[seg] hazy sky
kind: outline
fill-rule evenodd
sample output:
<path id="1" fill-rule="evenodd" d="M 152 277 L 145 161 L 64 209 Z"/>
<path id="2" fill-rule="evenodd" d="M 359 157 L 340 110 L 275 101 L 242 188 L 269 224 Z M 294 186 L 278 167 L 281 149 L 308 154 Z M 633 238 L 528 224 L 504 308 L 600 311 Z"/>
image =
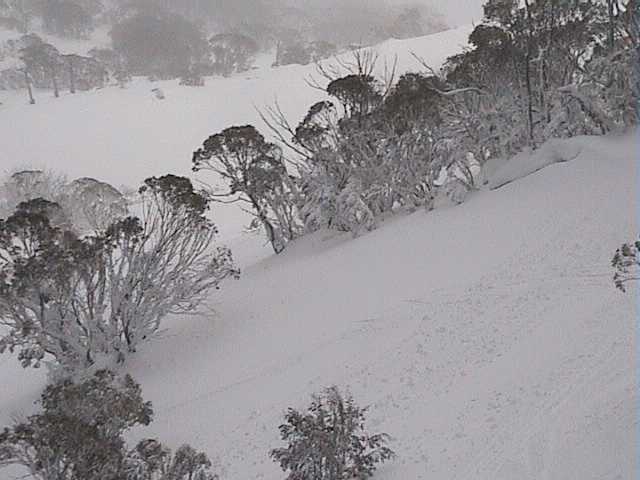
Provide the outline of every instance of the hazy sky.
<path id="1" fill-rule="evenodd" d="M 474 21 L 478 22 L 482 16 L 482 6 L 486 0 L 422 0 L 425 4 L 433 6 L 438 11 L 442 13 L 451 27 L 460 25 L 469 24 Z M 390 0 L 391 3 L 407 3 L 407 0 Z"/>

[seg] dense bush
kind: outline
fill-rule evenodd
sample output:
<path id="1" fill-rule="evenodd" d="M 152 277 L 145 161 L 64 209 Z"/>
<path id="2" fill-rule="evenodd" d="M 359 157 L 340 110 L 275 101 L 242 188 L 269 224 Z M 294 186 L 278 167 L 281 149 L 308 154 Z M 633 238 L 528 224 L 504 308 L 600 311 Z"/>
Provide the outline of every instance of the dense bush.
<path id="1" fill-rule="evenodd" d="M 92 235 L 80 236 L 54 222 L 49 212 L 60 212 L 60 206 L 42 199 L 31 200 L 20 204 L 14 214 L 0 222 L 0 325 L 5 326 L 0 342 L 0 350 L 18 351 L 23 366 L 38 366 L 43 359 L 53 360 L 54 371 L 68 374 L 99 364 L 121 361 L 154 333 L 168 314 L 195 311 L 211 290 L 227 277 L 236 275 L 229 250 L 222 248 L 212 249 L 217 229 L 205 216 L 209 200 L 195 190 L 187 178 L 168 176 L 146 180 L 139 194 L 142 217 L 127 217 L 116 221 L 103 230 Z"/>
<path id="2" fill-rule="evenodd" d="M 353 479 L 364 480 L 371 476 L 379 464 L 395 457 L 393 452 L 387 445 L 390 436 L 383 434 L 367 434 L 364 427 L 366 408 L 359 408 L 351 397 L 344 398 L 336 387 L 328 388 L 322 395 L 314 396 L 311 404 L 305 413 L 290 408 L 285 416 L 285 423 L 279 427 L 281 438 L 288 446 L 271 450 L 270 455 L 288 475 L 287 480 L 349 480 Z"/>
<path id="3" fill-rule="evenodd" d="M 153 413 L 151 403 L 142 399 L 140 387 L 129 375 L 119 378 L 109 371 L 101 370 L 87 380 L 75 383 L 70 379 L 48 386 L 41 397 L 42 411 L 0 432 L 0 468 L 13 465 L 23 467 L 32 478 L 43 480 L 211 480 L 217 478 L 210 471 L 211 463 L 205 454 L 196 451 L 188 445 L 181 446 L 174 454 L 156 440 L 150 439 L 141 441 L 129 451 L 122 435 L 133 427 L 150 425 Z"/>

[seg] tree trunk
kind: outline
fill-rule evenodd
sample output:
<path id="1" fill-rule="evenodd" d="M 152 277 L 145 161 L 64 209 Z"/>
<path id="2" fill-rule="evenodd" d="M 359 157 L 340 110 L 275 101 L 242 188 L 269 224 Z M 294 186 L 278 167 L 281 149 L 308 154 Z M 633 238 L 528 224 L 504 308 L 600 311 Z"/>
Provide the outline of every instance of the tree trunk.
<path id="1" fill-rule="evenodd" d="M 33 93 L 30 78 L 28 72 L 25 68 L 23 71 L 25 79 L 26 88 L 28 93 L 29 101 L 30 104 L 32 105 L 36 103 Z"/>
<path id="2" fill-rule="evenodd" d="M 70 80 L 70 91 L 71 95 L 76 93 L 75 78 L 75 73 L 73 65 L 73 59 L 69 58 L 68 61 L 69 72 Z"/>
<path id="3" fill-rule="evenodd" d="M 56 72 L 55 69 L 56 68 L 52 68 L 51 73 L 52 77 L 52 81 L 54 92 L 54 96 L 55 98 L 59 98 L 59 91 Z"/>
<path id="4" fill-rule="evenodd" d="M 525 80 L 527 96 L 528 133 L 530 145 L 535 148 L 534 139 L 533 107 L 533 98 L 531 78 L 532 43 L 532 30 L 530 8 L 529 0 L 525 0 L 526 13 L 527 17 L 527 47 L 525 71 Z"/>
<path id="5" fill-rule="evenodd" d="M 614 4 L 615 0 L 607 0 L 608 14 L 608 42 L 609 52 L 613 51 L 614 46 L 615 42 L 615 21 Z"/>

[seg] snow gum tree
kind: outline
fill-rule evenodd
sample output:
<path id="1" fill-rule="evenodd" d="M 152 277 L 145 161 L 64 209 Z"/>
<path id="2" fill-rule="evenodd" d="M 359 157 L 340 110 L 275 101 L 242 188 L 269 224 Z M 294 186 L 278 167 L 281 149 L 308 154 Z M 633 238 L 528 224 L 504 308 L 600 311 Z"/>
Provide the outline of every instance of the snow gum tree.
<path id="1" fill-rule="evenodd" d="M 226 198 L 228 202 L 240 202 L 249 205 L 251 213 L 255 216 L 257 224 L 262 225 L 275 252 L 280 253 L 285 248 L 286 242 L 296 237 L 298 233 L 295 208 L 296 187 L 293 180 L 289 176 L 279 147 L 265 140 L 255 127 L 248 125 L 231 127 L 209 137 L 198 150 L 194 152 L 192 160 L 194 171 L 208 170 L 216 173 L 228 183 L 227 192 L 210 194 L 215 199 Z"/>
<path id="2" fill-rule="evenodd" d="M 336 387 L 332 387 L 315 397 L 305 413 L 290 408 L 285 415 L 285 423 L 279 427 L 282 440 L 287 443 L 286 447 L 273 449 L 269 454 L 275 462 L 279 463 L 282 469 L 288 473 L 287 480 L 345 480 L 356 479 L 363 480 L 372 476 L 378 464 L 394 458 L 394 453 L 387 445 L 390 436 L 383 434 L 368 434 L 364 428 L 366 409 L 358 407 L 350 396 L 345 398 Z"/>
<path id="3" fill-rule="evenodd" d="M 237 275 L 229 249 L 213 246 L 217 229 L 205 216 L 208 205 L 207 198 L 195 191 L 189 179 L 169 175 L 147 179 L 140 192 L 142 216 L 119 219 L 103 232 L 82 237 L 52 222 L 50 212 L 58 209 L 57 205 L 40 198 L 20 204 L 14 214 L 0 223 L 0 325 L 4 326 L 0 340 L 0 351 L 16 351 L 23 366 L 39 366 L 43 360 L 50 360 L 55 373 L 66 375 L 114 361 L 122 361 L 159 328 L 162 320 L 171 313 L 194 312 L 223 279 Z"/>
<path id="4" fill-rule="evenodd" d="M 123 434 L 135 426 L 149 426 L 153 416 L 152 404 L 143 400 L 140 387 L 130 376 L 118 377 L 108 370 L 100 370 L 90 377 L 76 383 L 68 379 L 47 387 L 40 398 L 41 411 L 0 432 L 0 467 L 17 466 L 25 469 L 29 477 L 41 480 L 212 480 L 216 478 L 210 470 L 211 463 L 205 454 L 185 445 L 179 448 L 174 454 L 155 439 L 143 439 L 132 449 L 128 450 Z"/>

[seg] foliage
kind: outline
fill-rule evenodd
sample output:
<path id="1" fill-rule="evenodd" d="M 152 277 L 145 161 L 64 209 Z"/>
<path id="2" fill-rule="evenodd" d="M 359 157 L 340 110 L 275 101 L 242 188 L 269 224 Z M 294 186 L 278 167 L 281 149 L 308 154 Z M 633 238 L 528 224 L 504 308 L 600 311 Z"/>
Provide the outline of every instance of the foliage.
<path id="1" fill-rule="evenodd" d="M 128 451 L 123 437 L 124 433 L 137 426 L 150 424 L 153 413 L 151 403 L 142 399 L 140 387 L 128 374 L 121 379 L 108 370 L 99 370 L 90 378 L 75 383 L 71 380 L 65 380 L 47 387 L 41 397 L 42 412 L 33 415 L 0 433 L 0 467 L 18 465 L 26 469 L 33 478 L 44 480 L 211 480 L 217 478 L 210 471 L 211 463 L 205 454 L 196 451 L 186 444 L 173 454 L 156 440 L 144 440 Z"/>
<path id="2" fill-rule="evenodd" d="M 101 364 L 124 360 L 127 354 L 135 351 L 137 345 L 158 330 L 163 319 L 171 313 L 186 313 L 195 311 L 224 278 L 237 275 L 229 250 L 221 247 L 212 249 L 217 229 L 205 216 L 209 200 L 195 190 L 187 178 L 168 176 L 147 179 L 139 194 L 142 217 L 125 217 L 112 223 L 106 230 L 82 237 L 54 224 L 48 213 L 56 205 L 41 199 L 31 200 L 19 205 L 15 213 L 6 220 L 0 221 L 0 324 L 7 328 L 0 341 L 0 350 L 18 351 L 23 366 L 37 366 L 47 357 L 55 361 L 54 371 L 68 374 Z"/>
<path id="3" fill-rule="evenodd" d="M 228 191 L 223 193 L 213 193 L 213 198 L 224 197 L 248 204 L 257 221 L 264 227 L 268 238 L 275 252 L 279 253 L 284 249 L 286 241 L 291 240 L 297 235 L 297 226 L 294 215 L 296 188 L 287 172 L 280 148 L 269 142 L 251 125 L 231 127 L 209 137 L 198 150 L 193 153 L 193 171 L 209 170 L 215 172 L 228 183 Z"/>
<path id="4" fill-rule="evenodd" d="M 248 36 L 236 33 L 221 33 L 210 38 L 209 44 L 213 58 L 213 68 L 214 72 L 227 76 L 239 72 L 249 70 L 252 62 L 259 49 L 257 42 Z"/>
<path id="5" fill-rule="evenodd" d="M 288 446 L 274 449 L 270 452 L 270 456 L 288 473 L 287 480 L 342 480 L 357 479 L 362 480 L 370 477 L 379 464 L 394 457 L 393 451 L 385 445 L 389 442 L 389 436 L 385 434 L 367 434 L 364 428 L 366 409 L 358 407 L 350 396 L 344 398 L 336 387 L 331 387 L 320 395 L 314 396 L 311 404 L 305 413 L 290 408 L 285 415 L 285 423 L 279 427 L 281 438 Z"/>
<path id="6" fill-rule="evenodd" d="M 640 240 L 632 244 L 624 244 L 616 251 L 612 261 L 612 265 L 615 269 L 614 282 L 617 288 L 624 292 L 626 289 L 626 284 L 640 279 Z"/>

